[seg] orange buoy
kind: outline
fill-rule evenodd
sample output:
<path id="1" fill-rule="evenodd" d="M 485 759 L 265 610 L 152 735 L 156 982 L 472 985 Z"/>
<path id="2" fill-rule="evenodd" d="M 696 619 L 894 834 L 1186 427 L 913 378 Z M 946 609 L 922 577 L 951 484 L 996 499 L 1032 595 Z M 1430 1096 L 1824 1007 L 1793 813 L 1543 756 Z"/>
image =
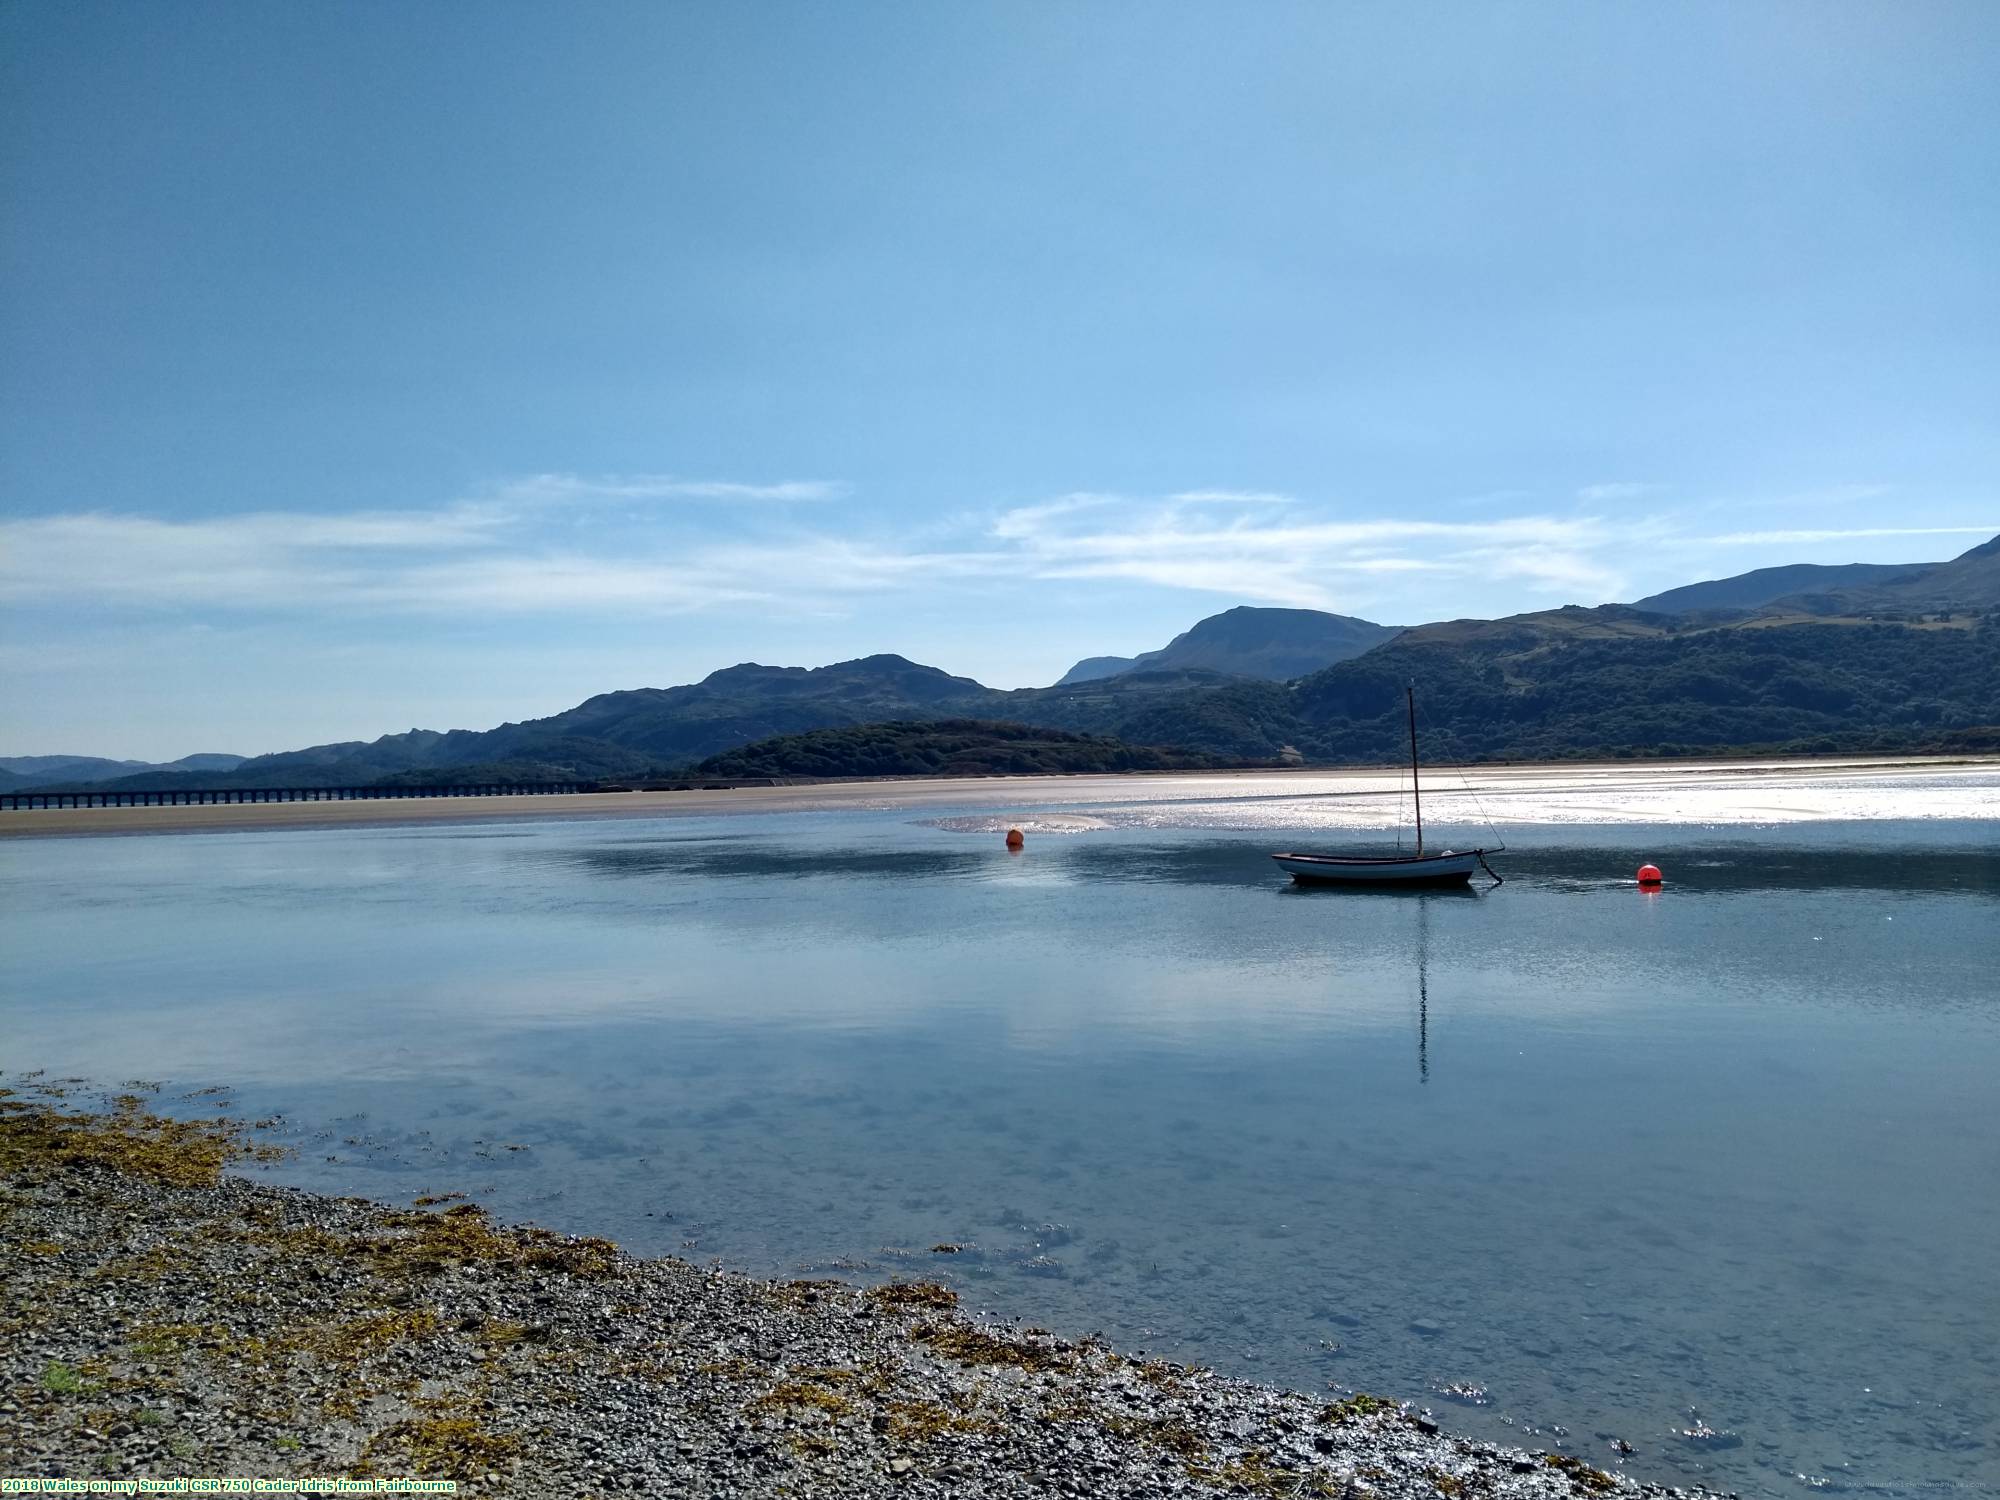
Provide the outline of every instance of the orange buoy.
<path id="1" fill-rule="evenodd" d="M 1637 881 L 1640 886 L 1660 886 L 1663 882 L 1663 875 L 1659 868 L 1650 862 L 1641 866 L 1637 872 Z"/>
<path id="2" fill-rule="evenodd" d="M 1005 837 L 1005 845 L 1012 850 L 1020 850 L 1024 845 L 1024 836 L 1019 828 L 1010 828 Z"/>

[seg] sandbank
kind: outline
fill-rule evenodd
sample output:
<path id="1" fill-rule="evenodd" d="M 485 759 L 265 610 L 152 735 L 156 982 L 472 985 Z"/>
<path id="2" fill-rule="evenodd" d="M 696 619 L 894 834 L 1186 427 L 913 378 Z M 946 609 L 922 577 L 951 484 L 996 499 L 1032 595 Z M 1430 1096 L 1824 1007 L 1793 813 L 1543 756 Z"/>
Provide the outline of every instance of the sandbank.
<path id="1" fill-rule="evenodd" d="M 871 809 L 979 808 L 1028 810 L 1107 802 L 1189 801 L 1318 795 L 1366 797 L 1392 790 L 1402 773 L 1394 767 L 1317 767 L 1191 773 L 1177 772 L 964 778 L 862 779 L 776 786 L 541 795 L 458 796 L 344 801 L 0 810 L 0 838 L 263 830 L 531 820 L 576 820 Z M 1705 781 L 1807 776 L 1851 779 L 2000 771 L 2000 757 L 1929 757 L 1571 762 L 1476 766 L 1465 771 L 1466 784 L 1480 796 L 1683 786 Z M 1425 771 L 1426 790 L 1456 790 L 1460 772 L 1442 767 Z"/>

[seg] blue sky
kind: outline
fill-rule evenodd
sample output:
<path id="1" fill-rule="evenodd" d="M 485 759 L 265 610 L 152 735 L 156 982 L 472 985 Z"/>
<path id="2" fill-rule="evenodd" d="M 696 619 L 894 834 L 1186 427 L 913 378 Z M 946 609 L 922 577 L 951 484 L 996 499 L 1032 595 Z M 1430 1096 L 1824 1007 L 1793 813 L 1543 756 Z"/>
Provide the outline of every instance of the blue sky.
<path id="1" fill-rule="evenodd" d="M 603 689 L 690 681 L 737 660 L 810 665 L 888 649 L 1005 687 L 1053 681 L 1077 656 L 1139 651 L 1234 603 L 1304 604 L 1396 623 L 1611 600 L 1776 562 L 1939 559 L 2000 531 L 2000 89 L 2000 8 L 1989 4 L 977 5 L 13 4 L 0 8 L 0 752 L 170 756 L 489 724 L 556 711 Z"/>

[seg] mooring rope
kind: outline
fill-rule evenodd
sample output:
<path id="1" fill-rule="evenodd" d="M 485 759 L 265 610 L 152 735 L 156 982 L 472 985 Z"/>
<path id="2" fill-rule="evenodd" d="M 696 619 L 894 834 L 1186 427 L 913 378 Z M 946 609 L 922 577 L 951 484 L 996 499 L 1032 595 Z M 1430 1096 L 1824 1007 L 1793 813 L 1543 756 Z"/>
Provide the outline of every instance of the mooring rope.
<path id="1" fill-rule="evenodd" d="M 1472 787 L 1463 764 L 1454 764 L 1451 768 L 1459 775 L 1462 789 L 1474 803 L 1476 813 L 1495 841 L 1491 852 L 1503 852 L 1506 848 L 1504 839 L 1491 819 L 1484 811 L 1483 805 Z M 1427 729 L 1437 738 L 1440 733 L 1435 722 L 1420 702 L 1417 710 Z"/>

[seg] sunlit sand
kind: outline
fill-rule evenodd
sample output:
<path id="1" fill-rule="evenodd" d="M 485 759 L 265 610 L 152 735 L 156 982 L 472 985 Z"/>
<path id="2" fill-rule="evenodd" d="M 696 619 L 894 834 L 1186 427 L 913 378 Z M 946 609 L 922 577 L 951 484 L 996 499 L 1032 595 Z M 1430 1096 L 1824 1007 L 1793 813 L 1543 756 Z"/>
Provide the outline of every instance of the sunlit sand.
<path id="1" fill-rule="evenodd" d="M 537 819 L 642 818 L 863 809 L 992 809 L 991 820 L 959 815 L 944 824 L 971 832 L 1044 813 L 1033 831 L 1078 833 L 1109 826 L 1249 828 L 1312 825 L 1362 828 L 1393 825 L 1408 782 L 1381 767 L 1308 770 L 864 781 L 734 789 L 283 803 L 19 810 L 0 813 L 0 837 L 236 830 Z M 1752 823 L 1836 819 L 1939 817 L 2000 819 L 2000 757 L 1808 761 L 1646 762 L 1480 767 L 1462 773 L 1444 766 L 1425 777 L 1426 816 L 1439 821 L 1515 823 L 1689 822 Z"/>

